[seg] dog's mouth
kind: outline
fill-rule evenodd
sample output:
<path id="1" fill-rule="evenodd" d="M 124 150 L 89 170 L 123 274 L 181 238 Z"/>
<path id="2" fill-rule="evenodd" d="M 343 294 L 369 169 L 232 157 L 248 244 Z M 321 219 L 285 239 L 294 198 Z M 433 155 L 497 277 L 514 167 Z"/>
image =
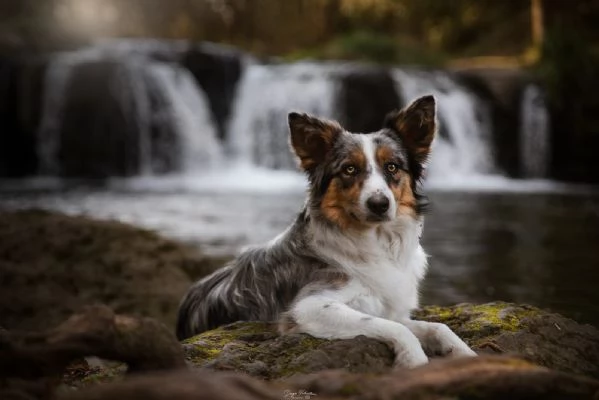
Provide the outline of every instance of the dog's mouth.
<path id="1" fill-rule="evenodd" d="M 369 214 L 366 219 L 367 222 L 376 223 L 389 221 L 391 219 L 386 215 L 381 215 L 373 214 Z"/>
<path id="2" fill-rule="evenodd" d="M 389 216 L 385 214 L 386 215 L 381 215 L 369 213 L 364 217 L 360 217 L 359 215 L 354 212 L 349 212 L 350 217 L 361 223 L 375 223 L 373 224 L 387 222 L 391 220 Z"/>

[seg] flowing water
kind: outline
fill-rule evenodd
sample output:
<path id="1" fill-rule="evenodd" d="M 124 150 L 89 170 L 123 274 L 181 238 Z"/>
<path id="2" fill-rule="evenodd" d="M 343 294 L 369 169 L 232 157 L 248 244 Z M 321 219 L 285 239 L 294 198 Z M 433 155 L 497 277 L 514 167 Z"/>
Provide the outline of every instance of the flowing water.
<path id="1" fill-rule="evenodd" d="M 24 181 L 0 181 L 0 208 L 13 209 L 35 207 L 122 221 L 154 229 L 167 236 L 195 244 L 208 254 L 231 255 L 246 245 L 264 242 L 276 235 L 291 222 L 304 202 L 305 178 L 294 170 L 294 161 L 287 144 L 286 114 L 293 109 L 337 119 L 338 76 L 353 67 L 331 64 L 262 65 L 246 60 L 242 79 L 238 86 L 224 142 L 219 142 L 205 94 L 186 70 L 173 62 L 143 59 L 146 51 L 162 53 L 164 59 L 172 58 L 173 47 L 154 44 L 143 46 L 127 41 L 58 57 L 48 70 L 44 113 L 39 134 L 39 155 L 43 176 Z M 596 248 L 599 235 L 599 194 L 595 189 L 558 184 L 541 180 L 511 180 L 502 176 L 493 156 L 491 114 L 486 104 L 444 72 L 395 69 L 390 72 L 401 98 L 409 100 L 424 93 L 436 95 L 441 130 L 434 146 L 428 172 L 428 189 L 434 206 L 425 223 L 424 245 L 431 258 L 431 267 L 423 288 L 423 302 L 443 304 L 505 300 L 546 307 L 583 321 L 599 325 L 599 259 Z M 53 177 L 60 169 L 58 152 L 69 79 L 82 64 L 121 56 L 114 97 L 134 99 L 126 117 L 132 118 L 140 154 L 140 177 L 110 179 L 99 187 Z M 520 153 L 526 155 L 525 175 L 540 178 L 546 176 L 548 161 L 548 119 L 541 92 L 534 86 L 528 86 L 521 97 Z M 166 176 L 157 176 L 152 147 L 156 129 L 174 132 L 180 147 L 161 149 L 180 160 L 178 170 Z"/>

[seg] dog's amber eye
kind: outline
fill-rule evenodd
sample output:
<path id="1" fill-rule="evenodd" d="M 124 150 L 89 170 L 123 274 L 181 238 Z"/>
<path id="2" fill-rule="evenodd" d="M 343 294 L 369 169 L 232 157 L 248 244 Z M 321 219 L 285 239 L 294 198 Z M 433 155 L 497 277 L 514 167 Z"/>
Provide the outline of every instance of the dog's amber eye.
<path id="1" fill-rule="evenodd" d="M 385 166 L 386 171 L 390 173 L 395 173 L 397 172 L 399 168 L 397 164 L 393 163 L 387 163 Z"/>
<path id="2" fill-rule="evenodd" d="M 355 166 L 351 165 L 346 165 L 343 170 L 344 174 L 349 175 L 347 176 L 352 176 L 356 174 L 357 174 L 357 169 Z"/>

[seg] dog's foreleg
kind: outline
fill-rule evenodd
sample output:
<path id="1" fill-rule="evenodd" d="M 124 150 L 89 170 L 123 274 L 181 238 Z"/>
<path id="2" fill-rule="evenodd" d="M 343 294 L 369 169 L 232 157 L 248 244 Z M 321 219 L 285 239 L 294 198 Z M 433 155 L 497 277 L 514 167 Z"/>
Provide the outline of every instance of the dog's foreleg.
<path id="1" fill-rule="evenodd" d="M 428 359 L 417 338 L 409 329 L 400 323 L 372 316 L 358 311 L 340 302 L 325 296 L 314 295 L 305 298 L 296 303 L 288 313 L 288 317 L 291 317 L 296 325 L 294 331 L 306 333 L 318 338 L 335 339 L 349 339 L 361 335 L 387 342 L 393 347 L 395 354 L 395 366 L 411 368 L 428 363 Z"/>
<path id="2" fill-rule="evenodd" d="M 478 355 L 446 325 L 441 323 L 429 322 L 406 319 L 401 321 L 419 340 L 426 352 L 430 356 L 437 355 L 453 357 L 461 357 L 476 356 Z"/>

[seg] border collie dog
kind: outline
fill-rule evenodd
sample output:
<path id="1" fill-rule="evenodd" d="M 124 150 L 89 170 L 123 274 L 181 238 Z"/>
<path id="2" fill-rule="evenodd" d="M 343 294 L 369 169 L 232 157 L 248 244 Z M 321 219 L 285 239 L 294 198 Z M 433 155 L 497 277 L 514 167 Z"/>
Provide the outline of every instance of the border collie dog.
<path id="1" fill-rule="evenodd" d="M 195 283 L 183 299 L 178 313 L 177 336 L 183 339 L 221 325 L 241 320 L 278 321 L 281 333 L 306 333 L 318 338 L 347 339 L 362 335 L 387 342 L 395 351 L 395 366 L 414 367 L 428 362 L 427 355 L 476 356 L 474 352 L 444 324 L 412 320 L 410 314 L 418 305 L 418 287 L 427 269 L 427 257 L 420 244 L 426 198 L 419 193 L 418 186 L 436 132 L 435 101 L 431 95 L 416 100 L 404 109 L 389 113 L 381 130 L 369 133 L 350 133 L 337 123 L 298 113 L 290 113 L 288 117 L 292 147 L 309 179 L 309 194 L 306 204 L 290 227 L 266 245 L 246 250 L 228 265 Z"/>

